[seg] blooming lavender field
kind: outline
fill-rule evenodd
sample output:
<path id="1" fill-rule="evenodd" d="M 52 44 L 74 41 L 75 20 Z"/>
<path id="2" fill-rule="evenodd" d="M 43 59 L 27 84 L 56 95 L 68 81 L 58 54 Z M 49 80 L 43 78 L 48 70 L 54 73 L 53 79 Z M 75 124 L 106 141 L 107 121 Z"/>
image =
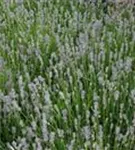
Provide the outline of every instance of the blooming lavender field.
<path id="1" fill-rule="evenodd" d="M 0 150 L 135 150 L 135 14 L 134 6 L 130 5 L 124 6 L 116 5 L 118 6 L 108 5 L 108 14 L 104 14 L 102 5 L 100 2 L 95 5 L 83 0 L 31 0 L 9 1 L 1 0 L 0 3 Z"/>

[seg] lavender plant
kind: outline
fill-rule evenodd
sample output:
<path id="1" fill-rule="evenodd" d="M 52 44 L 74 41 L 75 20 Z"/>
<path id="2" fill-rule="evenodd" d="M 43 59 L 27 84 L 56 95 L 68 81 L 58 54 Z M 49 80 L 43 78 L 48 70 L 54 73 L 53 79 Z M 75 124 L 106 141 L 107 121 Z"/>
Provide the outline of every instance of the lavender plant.
<path id="1" fill-rule="evenodd" d="M 96 5 L 84 0 L 75 1 L 75 0 L 68 1 L 52 0 L 33 0 L 29 1 L 25 0 L 9 1 L 1 0 L 0 3 L 0 93 L 0 150 L 134 150 L 135 142 L 135 54 L 134 50 L 135 46 L 135 35 L 134 6 L 121 7 L 114 12 L 112 10 L 116 8 L 108 4 L 108 14 L 104 14 L 101 2 Z"/>

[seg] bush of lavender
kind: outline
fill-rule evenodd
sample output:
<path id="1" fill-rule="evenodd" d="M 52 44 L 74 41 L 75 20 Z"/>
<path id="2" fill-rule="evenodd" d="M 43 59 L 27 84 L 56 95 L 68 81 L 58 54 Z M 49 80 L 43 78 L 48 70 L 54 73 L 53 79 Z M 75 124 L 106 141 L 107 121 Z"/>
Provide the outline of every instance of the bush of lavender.
<path id="1" fill-rule="evenodd" d="M 84 0 L 16 0 L 12 1 L 2 0 L 0 2 L 0 150 L 134 150 L 135 146 L 135 51 L 135 21 L 134 6 L 130 5 L 124 6 L 120 6 L 108 5 L 108 14 L 104 14 L 103 7 L 101 3 L 94 4 Z"/>

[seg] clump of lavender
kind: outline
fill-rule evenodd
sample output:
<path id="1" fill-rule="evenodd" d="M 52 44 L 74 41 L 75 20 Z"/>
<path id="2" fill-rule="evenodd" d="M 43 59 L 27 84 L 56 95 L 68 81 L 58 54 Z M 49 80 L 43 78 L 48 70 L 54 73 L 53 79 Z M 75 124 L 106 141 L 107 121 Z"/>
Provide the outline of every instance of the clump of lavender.
<path id="1" fill-rule="evenodd" d="M 102 150 L 109 150 L 113 149 L 118 150 L 134 150 L 135 132 L 135 71 L 134 67 L 135 55 L 134 50 L 135 44 L 135 24 L 134 15 L 132 12 L 133 7 L 128 5 L 126 9 L 121 7 L 120 10 L 117 10 L 119 15 L 115 16 L 109 17 L 112 8 L 108 5 L 109 15 L 102 14 L 104 10 L 95 8 L 101 6 L 100 2 L 95 5 L 84 0 L 76 1 L 45 0 L 31 1 L 22 0 L 8 1 L 2 0 L 0 3 L 0 93 L 0 149 L 19 150 L 73 150 L 83 150 L 87 149 Z"/>

